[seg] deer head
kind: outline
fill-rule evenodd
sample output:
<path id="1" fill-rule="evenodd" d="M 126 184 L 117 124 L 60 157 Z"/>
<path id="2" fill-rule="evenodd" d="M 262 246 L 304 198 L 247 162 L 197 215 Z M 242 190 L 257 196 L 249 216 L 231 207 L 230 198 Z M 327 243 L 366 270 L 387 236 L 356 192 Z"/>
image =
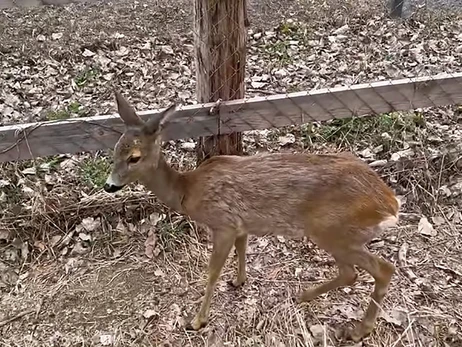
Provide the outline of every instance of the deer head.
<path id="1" fill-rule="evenodd" d="M 116 91 L 115 94 L 118 108 L 118 112 L 126 127 L 124 132 L 114 147 L 113 166 L 112 171 L 108 177 L 103 189 L 108 192 L 115 192 L 121 189 L 126 185 L 139 179 L 143 173 L 157 168 L 161 154 L 162 132 L 168 118 L 175 113 L 176 105 L 174 104 L 169 107 L 161 113 L 151 117 L 146 123 L 136 114 L 134 109 L 120 93 Z"/>

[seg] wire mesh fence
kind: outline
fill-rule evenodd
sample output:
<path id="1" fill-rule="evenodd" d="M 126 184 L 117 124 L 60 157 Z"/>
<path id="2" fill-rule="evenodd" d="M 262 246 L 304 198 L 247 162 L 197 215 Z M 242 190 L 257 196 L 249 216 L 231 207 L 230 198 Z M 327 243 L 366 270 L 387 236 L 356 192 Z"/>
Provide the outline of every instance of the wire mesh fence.
<path id="1" fill-rule="evenodd" d="M 192 49 L 189 58 L 195 58 L 195 66 L 197 97 L 190 97 L 197 102 L 179 103 L 178 110 L 165 129 L 164 141 L 191 139 L 197 142 L 194 146 L 200 159 L 205 159 L 215 154 L 242 154 L 242 133 L 250 131 L 282 128 L 349 118 L 462 104 L 462 72 L 453 72 L 457 59 L 446 59 L 447 65 L 433 67 L 422 58 L 419 43 L 412 46 L 405 42 L 399 48 L 398 39 L 391 40 L 399 49 L 395 57 L 391 52 L 384 58 L 397 60 L 385 66 L 384 72 L 388 73 L 388 77 L 373 78 L 378 82 L 356 83 L 369 79 L 360 75 L 369 67 L 362 62 L 356 66 L 350 63 L 357 76 L 348 79 L 354 83 L 329 83 L 328 64 L 333 65 L 339 71 L 345 73 L 346 67 L 339 63 L 339 48 L 347 48 L 352 29 L 345 25 L 341 25 L 316 39 L 302 30 L 292 21 L 286 21 L 277 29 L 281 33 L 295 33 L 294 39 L 307 41 L 309 53 L 321 53 L 313 59 L 311 55 L 306 56 L 307 63 L 295 61 L 293 54 L 298 41 L 291 39 L 286 46 L 274 31 L 252 31 L 247 12 L 246 1 L 215 2 L 197 0 L 194 12 Z M 0 127 L 0 162 L 34 159 L 61 154 L 70 154 L 112 149 L 126 128 L 116 114 L 95 116 L 60 119 L 44 122 L 9 124 Z M 293 84 L 281 90 L 265 90 L 271 79 L 281 82 L 290 79 L 293 75 L 301 76 L 298 80 L 303 87 L 308 79 L 315 88 L 300 88 Z M 274 58 L 279 66 L 270 69 L 267 74 L 258 71 L 257 78 L 246 76 L 246 67 L 255 70 L 255 64 L 274 64 Z M 120 89 L 115 81 L 105 84 L 105 98 L 112 108 L 115 104 L 113 88 Z M 264 48 L 271 53 L 266 60 L 252 54 L 253 45 L 262 39 Z M 390 78 L 398 69 L 394 64 L 403 61 L 409 68 L 416 69 L 411 73 L 402 70 L 395 79 Z M 137 110 L 142 119 L 160 116 L 161 110 Z M 163 55 L 173 56 L 170 46 L 160 45 L 158 58 L 162 59 Z M 8 99 L 15 100 L 23 95 L 4 97 L 3 111 L 10 112 Z M 306 65 L 310 63 L 314 65 L 324 58 L 328 62 L 319 66 L 320 73 Z M 376 39 L 393 37 L 389 32 L 376 32 Z M 86 47 L 82 54 L 91 59 L 97 55 Z M 123 46 L 116 51 L 116 56 L 125 56 L 128 49 Z M 78 86 L 86 81 L 74 79 L 73 83 Z M 373 17 L 365 26 L 370 26 L 376 21 Z M 121 90 L 124 95 L 130 96 L 132 91 Z M 358 52 L 358 60 L 368 60 Z M 164 101 L 162 106 L 168 106 L 170 101 Z M 427 43 L 433 51 L 438 48 Z M 141 50 L 151 49 L 144 44 Z M 419 69 L 419 63 L 428 67 Z M 456 46 L 454 53 L 461 55 Z M 329 55 L 323 52 L 334 51 Z M 245 94 L 246 87 L 250 92 Z"/>
<path id="2" fill-rule="evenodd" d="M 434 74 L 421 69 L 421 76 L 369 83 L 351 84 L 346 86 L 280 93 L 274 91 L 263 97 L 265 83 L 251 80 L 250 86 L 257 86 L 259 96 L 245 99 L 246 75 L 246 61 L 248 57 L 248 41 L 255 42 L 258 34 L 251 31 L 247 11 L 248 3 L 244 0 L 227 2 L 199 0 L 195 2 L 193 27 L 194 49 L 192 53 L 195 63 L 197 104 L 180 106 L 176 116 L 165 129 L 165 141 L 189 138 L 200 139 L 198 154 L 203 160 L 213 154 L 240 154 L 242 150 L 240 132 L 298 125 L 315 122 L 425 108 L 461 104 L 461 72 Z M 7 125 L 0 128 L 1 147 L 0 152 L 0 162 L 30 159 L 64 153 L 74 153 L 112 148 L 125 129 L 118 116 L 98 116 L 37 123 Z M 306 66 L 291 64 L 290 57 L 292 48 L 296 43 L 292 41 L 270 58 L 289 59 L 287 68 L 272 70 L 276 78 L 289 78 L 291 71 L 296 75 L 301 67 L 313 74 Z M 331 46 L 338 46 L 347 40 L 348 24 L 334 30 L 326 39 Z M 265 32 L 265 47 L 280 47 L 281 41 L 271 41 L 275 34 Z M 417 49 L 413 48 L 400 53 L 404 60 L 407 55 L 415 55 L 415 60 L 419 61 Z M 159 115 L 159 110 L 138 112 L 145 119 Z M 288 21 L 280 30 L 288 32 L 295 31 Z M 404 2 L 390 1 L 392 8 L 403 6 Z M 112 98 L 112 88 L 118 84 L 111 82 L 112 86 L 105 88 Z M 89 58 L 95 54 L 86 49 Z M 335 56 L 328 59 L 335 65 Z M 324 45 L 322 36 L 318 45 Z M 313 45 L 309 38 L 303 38 Z"/>
<path id="3" fill-rule="evenodd" d="M 232 133 L 300 125 L 312 122 L 319 122 L 337 119 L 413 110 L 423 108 L 462 104 L 462 73 L 453 73 L 433 76 L 371 83 L 358 85 L 260 97 L 230 101 L 221 101 L 191 106 L 178 106 L 178 112 L 166 127 L 164 137 L 165 141 L 191 138 L 196 139 L 201 136 L 228 135 Z M 66 153 L 74 153 L 112 148 L 124 130 L 124 126 L 117 115 L 82 118 L 62 121 L 5 126 L 0 129 L 2 144 L 0 151 L 0 162 L 12 161 Z M 138 112 L 143 119 L 160 116 L 161 110 Z"/>
<path id="4" fill-rule="evenodd" d="M 246 0 L 225 2 L 215 1 L 196 1 L 193 33 L 194 39 L 196 67 L 197 100 L 201 105 L 181 106 L 176 117 L 166 129 L 165 140 L 172 140 L 227 135 L 217 138 L 202 139 L 199 145 L 204 153 L 198 155 L 207 158 L 213 153 L 239 154 L 242 150 L 239 135 L 230 143 L 231 135 L 245 131 L 275 128 L 356 116 L 360 116 L 438 106 L 455 105 L 461 102 L 461 73 L 450 73 L 346 86 L 244 99 L 248 28 L 249 24 Z M 2 147 L 0 153 L 0 162 L 35 158 L 63 153 L 73 153 L 112 148 L 124 129 L 117 116 L 98 116 L 53 122 L 10 125 L 1 128 Z M 337 40 L 343 40 L 342 30 L 337 30 L 328 38 L 334 46 Z M 158 111 L 141 111 L 140 115 L 146 119 L 159 113 Z M 392 8 L 402 10 L 405 1 L 391 1 Z M 289 73 L 285 68 L 274 72 L 283 77 Z M 219 148 L 224 138 L 224 148 Z"/>
<path id="5" fill-rule="evenodd" d="M 462 3 L 457 0 L 445 0 L 441 1 L 435 0 L 389 0 L 389 9 L 391 17 L 405 18 L 409 18 L 419 13 L 427 11 L 462 11 Z"/>

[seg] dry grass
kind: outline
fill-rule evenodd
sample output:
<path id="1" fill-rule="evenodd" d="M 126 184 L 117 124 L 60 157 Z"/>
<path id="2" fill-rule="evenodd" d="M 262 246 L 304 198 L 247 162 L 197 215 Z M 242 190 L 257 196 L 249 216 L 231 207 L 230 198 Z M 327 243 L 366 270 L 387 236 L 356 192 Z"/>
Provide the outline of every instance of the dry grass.
<path id="1" fill-rule="evenodd" d="M 363 272 L 353 288 L 344 288 L 324 295 L 310 304 L 296 305 L 292 300 L 299 291 L 335 276 L 332 259 L 310 243 L 280 238 L 251 238 L 248 251 L 248 282 L 239 290 L 232 289 L 225 283 L 235 275 L 235 259 L 229 258 L 212 303 L 210 325 L 199 332 L 185 332 L 184 324 L 196 311 L 205 287 L 206 267 L 210 249 L 207 236 L 185 217 L 171 213 L 141 186 L 135 185 L 115 195 L 104 194 L 100 188 L 109 164 L 107 152 L 37 159 L 33 162 L 1 164 L 0 169 L 0 337 L 0 346 L 269 346 L 353 346 L 342 338 L 342 331 L 360 318 L 372 290 L 372 279 Z M 295 151 L 330 152 L 349 149 L 374 166 L 405 201 L 400 226 L 369 245 L 370 249 L 392 261 L 398 267 L 375 332 L 356 346 L 413 347 L 462 347 L 461 279 L 462 183 L 462 127 L 457 106 L 375 118 L 246 133 L 245 148 L 247 154 L 263 151 Z M 127 17 L 133 11 L 128 4 L 115 4 L 7 11 L 2 24 L 6 28 L 0 45 L 11 69 L 24 65 L 41 66 L 29 78 L 47 95 L 28 93 L 31 108 L 18 103 L 12 107 L 17 114 L 22 112 L 32 119 L 44 116 L 34 108 L 43 108 L 49 117 L 62 117 L 58 105 L 65 105 L 66 116 L 104 113 L 113 108 L 113 101 L 107 94 L 107 83 L 94 71 L 89 74 L 81 54 L 84 48 L 104 51 L 117 67 L 101 73 L 118 75 L 117 82 L 135 92 L 139 108 L 151 108 L 164 103 L 177 92 L 192 90 L 191 77 L 162 76 L 162 81 L 147 77 L 139 83 L 141 75 L 125 75 L 126 64 L 136 70 L 148 66 L 156 72 L 154 55 L 145 54 L 139 49 L 153 30 L 162 45 L 172 45 L 178 54 L 160 63 L 189 65 L 191 58 L 180 45 L 190 41 L 180 36 L 179 21 L 183 24 L 189 15 L 180 11 L 184 4 L 158 5 L 169 14 L 164 15 L 153 6 L 138 14 L 137 26 Z M 336 7 L 330 1 L 319 4 L 319 14 L 304 9 L 301 2 L 286 7 L 284 14 L 294 13 L 313 27 L 318 26 L 320 32 L 328 32 L 347 23 L 356 31 L 371 30 L 371 36 L 385 24 L 391 33 L 405 37 L 414 30 L 441 41 L 458 33 L 458 22 L 448 14 L 425 18 L 424 14 L 406 24 L 396 26 L 379 15 L 375 21 L 364 21 L 366 8 L 354 13 L 351 3 Z M 252 76 L 271 72 L 273 68 L 289 67 L 310 54 L 303 47 L 289 59 L 279 41 L 261 44 L 255 42 L 252 46 L 248 71 Z M 325 70 L 325 76 L 311 80 L 298 76 L 268 82 L 264 92 L 346 83 L 352 79 L 349 73 L 339 73 L 319 55 L 311 70 Z M 442 71 L 458 70 L 460 52 L 452 61 L 446 57 L 456 51 L 456 40 L 448 40 L 439 55 L 425 54 L 421 57 L 431 72 L 440 66 Z M 278 30 L 293 32 L 267 9 L 280 8 L 279 2 L 251 2 L 254 27 L 277 24 Z M 181 142 L 165 144 L 166 155 L 175 167 L 186 171 L 194 166 L 194 156 Z M 47 41 L 46 46 L 35 46 L 36 37 L 24 34 L 44 18 L 46 23 L 40 30 L 46 37 L 61 31 L 66 44 Z M 355 81 L 377 79 L 375 74 L 388 76 L 383 57 L 371 54 L 369 71 Z M 353 40 L 336 59 L 352 66 L 361 42 Z M 18 94 L 8 72 L 0 73 L 0 84 L 7 95 Z M 22 20 L 25 51 L 19 51 L 13 23 Z M 422 72 L 403 57 L 399 62 L 402 75 Z M 74 38 L 64 23 L 73 16 L 87 25 L 79 24 Z M 60 73 L 45 78 L 40 74 L 54 64 L 60 55 Z M 72 95 L 65 94 L 71 79 L 82 84 Z M 118 33 L 126 36 L 117 39 L 103 33 L 116 24 Z M 130 47 L 132 55 L 121 57 L 117 56 L 120 45 Z M 435 230 L 418 228 L 425 215 Z M 153 26 L 152 18 L 167 24 L 169 31 Z M 268 72 L 258 62 L 260 58 L 271 62 Z M 388 53 L 386 45 L 376 50 L 376 54 Z M 48 50 L 53 59 L 39 60 Z M 274 16 L 258 17 L 265 9 Z M 104 21 L 97 20 L 99 11 L 107 16 Z M 251 94 L 264 93 L 257 91 L 247 82 Z M 15 121 L 6 114 L 2 122 Z M 295 27 L 293 35 L 300 35 L 301 29 Z M 275 62 L 272 55 L 285 58 Z M 78 8 L 83 14 L 71 11 Z"/>
<path id="2" fill-rule="evenodd" d="M 54 261 L 41 262 L 30 271 L 28 278 L 20 280 L 21 285 L 3 298 L 2 307 L 7 312 L 16 314 L 25 308 L 35 310 L 29 315 L 3 328 L 3 335 L 11 345 L 42 346 L 51 340 L 60 341 L 58 345 L 73 345 L 84 340 L 86 345 L 96 345 L 102 335 L 109 334 L 118 346 L 138 345 L 157 346 L 166 342 L 174 346 L 222 345 L 247 346 L 305 346 L 318 345 L 345 346 L 350 344 L 340 343 L 336 335 L 341 327 L 352 324 L 359 317 L 371 290 L 370 278 L 361 275 L 359 283 L 352 288 L 333 292 L 310 304 L 299 307 L 293 304 L 292 298 L 301 289 L 315 284 L 334 275 L 329 258 L 309 245 L 271 239 L 251 239 L 248 258 L 249 282 L 239 291 L 231 290 L 224 281 L 234 276 L 234 269 L 229 263 L 225 270 L 214 300 L 210 326 L 198 333 L 187 333 L 183 328 L 185 320 L 194 313 L 204 287 L 206 262 L 208 251 L 203 240 L 194 232 L 176 240 L 175 245 L 160 243 L 162 251 L 155 261 L 144 260 L 139 256 L 143 252 L 142 239 L 130 238 L 130 251 L 122 252 L 119 258 L 80 257 L 63 260 L 64 264 Z M 439 236 L 430 243 L 415 233 L 415 227 L 411 225 L 397 230 L 374 249 L 398 264 L 396 255 L 404 243 L 410 244 L 412 250 L 407 257 L 418 279 L 412 280 L 406 277 L 401 268 L 394 280 L 383 308 L 387 314 L 380 320 L 376 332 L 363 343 L 368 346 L 412 346 L 441 345 L 458 346 L 460 326 L 460 275 L 449 270 L 459 258 L 460 248 L 454 248 L 450 239 L 458 237 L 445 228 L 438 228 Z M 325 335 L 319 335 L 318 326 L 326 328 Z M 142 317 L 148 310 L 152 310 L 148 320 Z M 39 313 L 35 311 L 36 305 L 41 305 Z"/>

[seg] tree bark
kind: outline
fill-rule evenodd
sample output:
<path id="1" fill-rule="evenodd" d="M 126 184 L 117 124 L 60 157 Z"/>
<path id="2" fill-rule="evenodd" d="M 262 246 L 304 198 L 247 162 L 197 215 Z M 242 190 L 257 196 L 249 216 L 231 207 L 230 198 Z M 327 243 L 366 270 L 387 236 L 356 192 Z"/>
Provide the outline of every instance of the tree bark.
<path id="1" fill-rule="evenodd" d="M 245 74 L 246 49 L 248 20 L 246 10 L 246 0 L 195 0 L 195 9 L 194 13 L 195 27 L 194 33 L 195 37 L 197 92 L 197 100 L 202 103 L 216 101 L 220 99 L 224 101 L 243 98 L 245 90 L 244 78 Z M 231 134 L 203 137 L 199 139 L 197 150 L 197 160 L 198 164 L 215 155 L 227 154 L 242 155 L 242 133 L 233 133 Z M 219 123 L 219 116 L 211 115 L 216 117 Z"/>

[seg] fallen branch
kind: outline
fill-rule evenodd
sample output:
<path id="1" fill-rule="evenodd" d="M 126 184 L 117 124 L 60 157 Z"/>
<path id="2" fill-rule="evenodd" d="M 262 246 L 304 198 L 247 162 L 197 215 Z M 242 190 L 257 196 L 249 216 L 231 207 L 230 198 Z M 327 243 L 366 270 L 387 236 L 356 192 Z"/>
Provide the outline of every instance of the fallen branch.
<path id="1" fill-rule="evenodd" d="M 24 311 L 15 316 L 8 318 L 2 321 L 0 321 L 0 328 L 8 324 L 25 316 L 34 313 L 36 313 L 36 309 L 32 310 L 30 310 Z"/>

